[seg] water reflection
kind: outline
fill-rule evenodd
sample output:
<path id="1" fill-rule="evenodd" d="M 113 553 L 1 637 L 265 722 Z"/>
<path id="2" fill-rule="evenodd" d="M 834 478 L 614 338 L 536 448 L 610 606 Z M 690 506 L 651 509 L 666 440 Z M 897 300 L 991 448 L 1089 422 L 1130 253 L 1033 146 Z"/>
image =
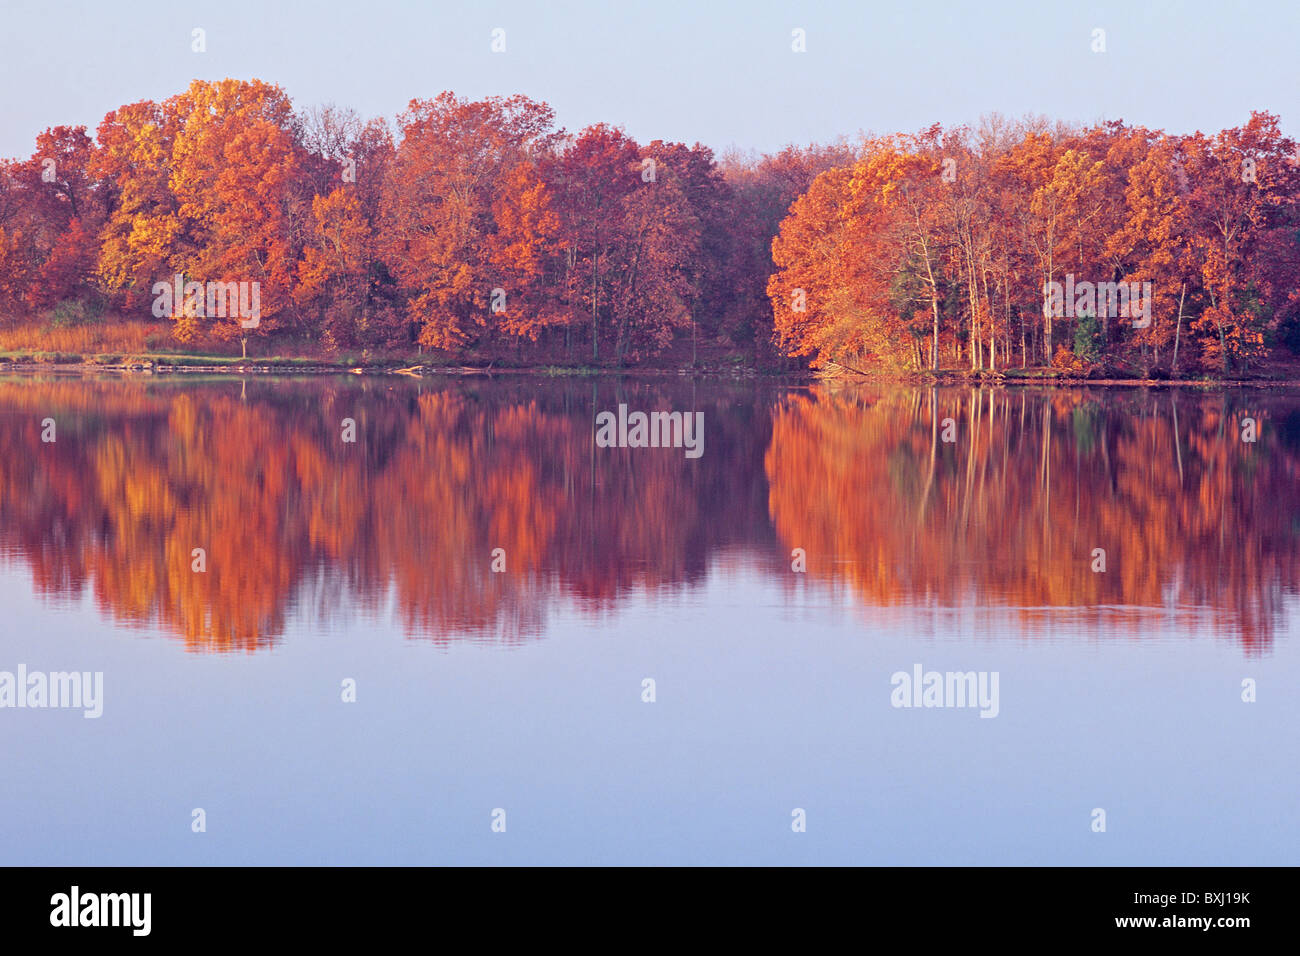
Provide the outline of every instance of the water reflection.
<path id="1" fill-rule="evenodd" d="M 994 608 L 1015 626 L 994 637 L 1049 633 L 1059 621 L 1083 622 L 1098 632 L 1138 638 L 1152 620 L 1205 624 L 1257 654 L 1283 625 L 1283 597 L 1295 582 L 1300 511 L 1293 494 L 1300 455 L 1300 398 L 1275 392 L 1053 391 L 881 387 L 789 389 L 751 384 L 520 379 L 428 381 L 349 379 L 162 381 L 9 380 L 0 383 L 0 555 L 27 568 L 40 593 L 66 600 L 90 591 L 102 615 L 122 624 L 161 627 L 200 651 L 252 651 L 276 643 L 293 615 L 392 614 L 419 639 L 521 641 L 540 635 L 557 604 L 599 614 L 636 588 L 653 593 L 700 584 L 718 562 L 741 560 L 757 568 L 778 595 L 801 588 L 845 593 L 858 608 Z M 593 416 L 624 402 L 635 408 L 704 412 L 706 453 L 696 461 L 673 449 L 596 449 Z M 1260 423 L 1256 443 L 1240 438 L 1246 416 Z M 790 571 L 795 547 L 807 552 L 807 574 Z M 505 549 L 506 574 L 489 570 L 495 548 Z M 41 442 L 46 417 L 57 422 L 57 442 Z M 346 417 L 356 421 L 356 444 L 341 440 Z M 195 548 L 204 549 L 205 572 L 194 571 Z M 1105 551 L 1106 572 L 1093 572 L 1098 549 Z"/>

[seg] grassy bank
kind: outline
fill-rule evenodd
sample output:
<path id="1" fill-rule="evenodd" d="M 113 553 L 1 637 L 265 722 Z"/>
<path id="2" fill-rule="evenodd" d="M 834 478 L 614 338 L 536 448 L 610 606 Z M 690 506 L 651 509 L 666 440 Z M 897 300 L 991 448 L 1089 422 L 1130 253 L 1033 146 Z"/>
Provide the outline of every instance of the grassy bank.
<path id="1" fill-rule="evenodd" d="M 172 323 L 117 319 L 65 325 L 35 319 L 0 322 L 0 365 L 12 370 L 32 368 L 88 369 L 138 371 L 283 370 L 335 372 L 357 370 L 431 372 L 515 371 L 552 376 L 579 376 L 632 371 L 675 374 L 682 370 L 733 375 L 758 375 L 758 358 L 752 350 L 712 347 L 696 352 L 686 343 L 633 368 L 589 361 L 552 352 L 507 347 L 455 353 L 431 352 L 415 346 L 369 349 L 325 349 L 320 342 L 284 331 L 248 339 L 248 357 L 242 356 L 240 342 L 208 338 L 181 344 L 172 337 Z M 764 373 L 788 374 L 799 371 L 786 361 L 765 356 Z"/>
<path id="2" fill-rule="evenodd" d="M 1300 383 L 1300 360 L 1288 353 L 1276 355 L 1265 368 L 1226 376 L 1187 370 L 1176 375 L 1121 367 L 1095 367 L 1087 371 L 1049 366 L 1011 367 L 995 371 L 971 371 L 968 367 L 916 372 L 871 373 L 835 366 L 815 372 L 781 360 L 756 363 L 754 355 L 738 349 L 672 350 L 640 366 L 594 365 L 516 351 L 460 354 L 432 353 L 416 349 L 327 351 L 314 342 L 293 339 L 286 334 L 249 340 L 249 357 L 241 357 L 238 342 L 205 340 L 182 346 L 171 337 L 172 325 L 166 322 L 113 321 L 66 326 L 36 322 L 0 324 L 0 369 L 11 371 L 108 371 L 158 373 L 226 372 L 360 372 L 426 374 L 523 373 L 547 376 L 592 376 L 606 374 L 704 374 L 731 377 L 767 375 L 850 382 L 885 382 L 927 385 L 995 385 L 1276 385 Z"/>

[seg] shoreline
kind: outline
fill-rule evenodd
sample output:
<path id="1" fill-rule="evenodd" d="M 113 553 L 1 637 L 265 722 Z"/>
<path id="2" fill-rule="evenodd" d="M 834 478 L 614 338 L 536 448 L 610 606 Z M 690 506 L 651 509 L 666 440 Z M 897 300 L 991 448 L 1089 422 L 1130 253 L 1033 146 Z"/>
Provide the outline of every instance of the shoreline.
<path id="1" fill-rule="evenodd" d="M 776 371 L 718 366 L 663 368 L 606 368 L 582 366 L 509 366 L 439 365 L 384 363 L 352 364 L 294 358 L 199 363 L 142 361 L 112 362 L 54 362 L 23 358 L 0 358 L 0 373 L 65 375 L 70 377 L 104 373 L 157 376 L 234 375 L 319 376 L 323 375 L 392 376 L 422 378 L 482 376 L 516 376 L 553 378 L 622 377 L 695 377 L 794 381 L 803 384 L 904 385 L 927 387 L 1132 387 L 1153 388 L 1300 387 L 1300 378 L 1190 378 L 1168 379 L 1111 377 L 1098 378 L 1045 374 L 1015 374 L 942 370 L 938 375 L 910 373 L 878 376 L 840 373 L 829 375 L 813 371 Z"/>

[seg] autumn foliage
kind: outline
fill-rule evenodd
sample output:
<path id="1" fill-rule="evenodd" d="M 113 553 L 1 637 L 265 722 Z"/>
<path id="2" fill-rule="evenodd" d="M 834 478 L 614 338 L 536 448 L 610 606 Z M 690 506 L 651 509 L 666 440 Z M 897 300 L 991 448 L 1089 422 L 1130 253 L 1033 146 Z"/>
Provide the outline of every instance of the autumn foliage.
<path id="1" fill-rule="evenodd" d="M 976 373 L 1047 364 L 1075 370 L 1100 364 L 1144 374 L 1174 375 L 1199 369 L 1228 375 L 1262 363 L 1271 344 L 1300 345 L 1300 166 L 1294 141 L 1281 134 L 1276 116 L 1255 112 L 1245 126 L 1213 135 L 1173 136 L 1115 122 L 1082 130 L 988 120 L 976 130 L 931 128 L 918 135 L 870 139 L 853 163 L 823 172 L 791 209 L 772 248 L 776 270 L 768 285 L 777 336 L 784 348 L 820 364 L 859 368 L 937 369 L 963 366 Z M 1092 283 L 1150 284 L 1150 324 L 1101 310 L 1055 315 L 1045 305 L 1045 287 L 1068 276 Z"/>
<path id="2" fill-rule="evenodd" d="M 1275 116 L 1257 112 L 1240 128 L 1181 137 L 1114 122 L 1082 129 L 988 118 L 977 129 L 940 129 L 749 157 L 658 140 L 643 144 L 604 122 L 573 133 L 558 127 L 551 107 L 521 95 L 468 100 L 451 93 L 411 101 L 393 124 L 332 107 L 297 109 L 282 89 L 264 81 L 198 81 L 169 99 L 124 105 L 106 115 L 95 132 L 61 125 L 39 135 L 31 158 L 0 162 L 0 326 L 45 319 L 55 326 L 152 322 L 155 282 L 259 283 L 261 319 L 255 328 L 187 306 L 167 313 L 172 338 L 185 346 L 266 339 L 263 349 L 511 356 L 521 361 L 627 365 L 708 348 L 738 351 L 752 363 L 804 362 L 866 371 L 940 369 L 1000 372 L 1015 366 L 1110 367 L 1149 374 L 1234 373 L 1262 364 L 1276 345 L 1300 346 L 1300 168 Z M 1069 274 L 1097 283 L 1150 283 L 1152 322 L 1141 328 L 1108 314 L 1045 315 L 1043 287 Z"/>
<path id="3" fill-rule="evenodd" d="M 58 127 L 40 135 L 31 159 L 0 163 L 0 319 L 60 315 L 88 322 L 150 321 L 154 284 L 181 275 L 186 282 L 259 282 L 262 318 L 256 328 L 180 307 L 167 316 L 178 343 L 268 337 L 325 350 L 388 349 L 456 354 L 512 351 L 548 359 L 626 364 L 645 360 L 682 341 L 766 348 L 771 331 L 762 291 L 770 267 L 766 247 L 788 205 L 812 176 L 788 174 L 789 158 L 717 162 L 708 148 L 660 141 L 641 144 L 605 123 L 571 134 L 557 127 L 550 107 L 522 96 L 469 101 L 450 93 L 412 101 L 393 126 L 332 107 L 296 111 L 283 90 L 263 81 L 196 82 L 175 97 L 120 106 L 105 117 L 92 139 L 82 127 Z"/>

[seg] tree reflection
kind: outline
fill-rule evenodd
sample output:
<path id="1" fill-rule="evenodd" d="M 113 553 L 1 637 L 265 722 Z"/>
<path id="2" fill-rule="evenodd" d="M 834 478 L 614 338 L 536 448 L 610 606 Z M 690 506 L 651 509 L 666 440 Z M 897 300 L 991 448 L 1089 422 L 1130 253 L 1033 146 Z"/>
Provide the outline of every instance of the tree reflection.
<path id="1" fill-rule="evenodd" d="M 101 613 L 123 624 L 164 628 L 196 651 L 252 651 L 276 642 L 295 613 L 322 619 L 393 613 L 412 636 L 443 642 L 466 639 L 514 642 L 538 636 L 557 605 L 594 615 L 614 607 L 631 592 L 699 586 L 713 566 L 740 556 L 782 588 L 797 586 L 786 557 L 795 546 L 808 551 L 808 582 L 849 590 L 862 607 L 1000 608 L 1035 634 L 1067 620 L 1138 638 L 1156 621 L 1213 627 L 1254 653 L 1270 645 L 1296 572 L 1299 402 L 1267 393 L 874 388 L 789 390 L 758 386 L 535 381 L 412 383 L 405 380 L 0 381 L 0 552 L 25 564 L 39 593 L 71 598 L 90 590 Z M 702 410 L 706 425 L 705 455 L 692 461 L 678 449 L 596 449 L 593 416 L 621 402 L 640 409 Z M 1256 443 L 1240 441 L 1242 418 L 1262 423 Z M 58 441 L 42 443 L 40 421 L 53 417 Z M 489 570 L 495 547 L 505 549 L 506 574 Z M 357 422 L 356 444 L 341 440 L 345 417 Z M 1105 550 L 1106 573 L 1092 572 L 1096 548 Z M 195 548 L 205 551 L 206 571 L 192 570 Z"/>

